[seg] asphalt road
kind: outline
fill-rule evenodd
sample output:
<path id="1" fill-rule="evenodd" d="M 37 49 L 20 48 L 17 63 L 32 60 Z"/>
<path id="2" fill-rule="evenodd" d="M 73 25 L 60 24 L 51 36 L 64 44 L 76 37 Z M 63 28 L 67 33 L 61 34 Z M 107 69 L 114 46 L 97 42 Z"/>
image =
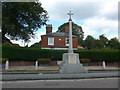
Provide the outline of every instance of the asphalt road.
<path id="1" fill-rule="evenodd" d="M 3 81 L 2 84 L 2 88 L 118 88 L 118 78 L 95 78 L 97 79 L 93 78 L 95 79 L 68 79 L 64 80 L 66 79 L 62 80 L 64 79 L 60 80 L 35 80 L 19 81 Z"/>

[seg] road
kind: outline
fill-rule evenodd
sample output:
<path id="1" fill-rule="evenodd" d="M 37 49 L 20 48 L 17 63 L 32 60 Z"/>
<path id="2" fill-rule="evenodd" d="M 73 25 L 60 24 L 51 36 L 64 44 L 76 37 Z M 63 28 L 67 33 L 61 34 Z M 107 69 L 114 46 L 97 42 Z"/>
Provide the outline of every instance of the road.
<path id="1" fill-rule="evenodd" d="M 64 80 L 66 79 L 54 80 L 35 80 L 19 81 L 3 81 L 2 84 L 2 88 L 118 88 L 118 78 L 95 78 L 97 79 L 93 78 L 91 79 L 68 79 Z"/>

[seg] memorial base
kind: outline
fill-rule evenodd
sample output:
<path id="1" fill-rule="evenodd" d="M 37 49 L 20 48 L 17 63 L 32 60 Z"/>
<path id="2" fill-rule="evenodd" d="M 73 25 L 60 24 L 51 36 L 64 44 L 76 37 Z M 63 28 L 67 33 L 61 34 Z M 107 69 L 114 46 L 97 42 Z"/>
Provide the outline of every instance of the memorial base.
<path id="1" fill-rule="evenodd" d="M 79 58 L 79 54 L 75 53 L 66 53 L 64 54 L 63 55 L 63 64 L 62 62 L 60 73 L 68 74 L 66 73 L 70 74 L 68 73 L 74 74 L 81 73 L 85 73 L 88 71 L 86 70 L 85 69 L 82 65 L 83 64 L 80 64 Z"/>

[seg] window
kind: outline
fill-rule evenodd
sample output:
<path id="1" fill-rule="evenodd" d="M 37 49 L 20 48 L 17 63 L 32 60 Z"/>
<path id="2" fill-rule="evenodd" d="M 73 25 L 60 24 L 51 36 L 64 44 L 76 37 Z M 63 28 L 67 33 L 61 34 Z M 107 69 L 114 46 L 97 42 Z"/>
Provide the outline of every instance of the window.
<path id="1" fill-rule="evenodd" d="M 54 45 L 54 38 L 48 38 L 48 45 Z"/>
<path id="2" fill-rule="evenodd" d="M 66 38 L 66 46 L 69 46 L 69 38 Z"/>

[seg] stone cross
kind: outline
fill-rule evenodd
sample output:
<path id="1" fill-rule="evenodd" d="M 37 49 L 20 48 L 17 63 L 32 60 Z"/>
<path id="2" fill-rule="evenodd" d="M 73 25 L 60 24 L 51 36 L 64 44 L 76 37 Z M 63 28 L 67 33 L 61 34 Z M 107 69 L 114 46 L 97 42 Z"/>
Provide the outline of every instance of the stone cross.
<path id="1" fill-rule="evenodd" d="M 69 21 L 72 21 L 71 17 L 73 14 L 70 10 L 69 13 L 67 13 L 69 16 Z"/>
<path id="2" fill-rule="evenodd" d="M 68 12 L 70 13 L 66 13 L 69 15 L 69 46 L 68 53 L 73 53 L 72 38 L 72 21 L 71 16 L 74 14 L 70 12 L 72 11 Z"/>
<path id="3" fill-rule="evenodd" d="M 60 67 L 61 68 L 60 73 L 67 74 L 76 74 L 74 73 L 78 74 L 76 73 L 82 73 L 87 72 L 82 65 L 81 63 L 80 65 L 79 54 L 77 53 L 73 53 L 72 40 L 72 22 L 71 15 L 73 15 L 71 12 L 71 11 L 68 13 L 69 17 L 69 44 L 68 53 L 64 53 L 62 59 L 63 61 Z"/>

